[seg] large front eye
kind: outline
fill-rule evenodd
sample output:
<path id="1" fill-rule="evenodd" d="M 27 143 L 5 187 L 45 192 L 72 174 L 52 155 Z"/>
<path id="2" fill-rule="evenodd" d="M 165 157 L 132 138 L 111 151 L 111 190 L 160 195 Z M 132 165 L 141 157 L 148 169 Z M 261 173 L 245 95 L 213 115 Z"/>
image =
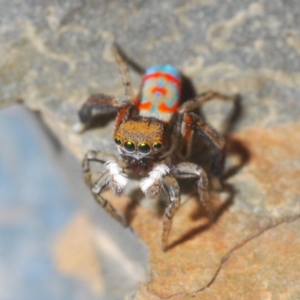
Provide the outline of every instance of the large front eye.
<path id="1" fill-rule="evenodd" d="M 138 148 L 139 152 L 144 153 L 149 153 L 150 151 L 150 147 L 149 145 L 145 143 L 142 143 L 138 145 Z"/>
<path id="2" fill-rule="evenodd" d="M 127 151 L 133 152 L 135 150 L 135 146 L 134 143 L 133 143 L 129 141 L 125 142 L 124 146 Z"/>

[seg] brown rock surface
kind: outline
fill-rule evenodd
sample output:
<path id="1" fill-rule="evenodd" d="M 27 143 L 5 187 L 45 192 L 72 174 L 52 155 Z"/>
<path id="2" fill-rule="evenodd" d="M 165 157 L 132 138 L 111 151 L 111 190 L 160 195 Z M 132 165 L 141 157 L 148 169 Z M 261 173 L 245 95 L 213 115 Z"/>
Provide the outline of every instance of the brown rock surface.
<path id="1" fill-rule="evenodd" d="M 300 295 L 300 291 L 299 282 L 300 278 L 299 263 L 299 251 L 300 244 L 299 233 L 300 225 L 299 218 L 284 222 L 282 222 L 262 230 L 259 234 L 233 249 L 225 256 L 216 273 L 209 285 L 188 294 L 185 290 L 166 298 L 179 300 L 196 299 L 220 299 L 224 300 L 235 299 L 299 299 Z M 161 297 L 149 290 L 149 286 L 143 285 L 137 294 L 136 299 L 161 299 L 166 297 Z"/>
<path id="2" fill-rule="evenodd" d="M 192 199 L 184 204 L 175 218 L 171 249 L 166 253 L 160 251 L 160 233 L 161 227 L 160 220 L 151 216 L 145 211 L 140 211 L 133 221 L 133 226 L 142 238 L 153 250 L 150 257 L 152 276 L 151 282 L 140 289 L 140 296 L 136 299 L 143 299 L 155 295 L 163 299 L 182 294 L 178 299 L 189 299 L 189 295 L 196 295 L 204 299 L 267 299 L 274 295 L 281 299 L 297 299 L 291 297 L 300 292 L 299 230 L 299 205 L 300 187 L 295 181 L 300 176 L 299 164 L 300 152 L 298 147 L 300 136 L 295 136 L 295 132 L 300 129 L 299 123 L 294 125 L 276 126 L 272 128 L 252 128 L 234 136 L 238 140 L 250 151 L 250 160 L 240 173 L 230 178 L 230 181 L 238 191 L 234 201 L 235 203 L 219 215 L 216 223 L 208 227 L 206 222 L 199 218 L 195 218 L 195 211 L 200 209 Z M 213 201 L 220 202 L 216 194 Z M 147 215 L 140 219 L 140 214 Z M 284 298 L 286 294 L 292 298 Z"/>

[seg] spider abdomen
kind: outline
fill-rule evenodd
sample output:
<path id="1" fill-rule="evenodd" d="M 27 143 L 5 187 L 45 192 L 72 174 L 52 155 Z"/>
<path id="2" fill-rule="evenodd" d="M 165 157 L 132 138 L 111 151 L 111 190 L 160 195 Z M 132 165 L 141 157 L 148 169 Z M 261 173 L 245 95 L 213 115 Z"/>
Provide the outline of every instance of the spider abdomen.
<path id="1" fill-rule="evenodd" d="M 165 122 L 169 122 L 172 116 L 177 110 L 180 104 L 180 96 L 182 83 L 180 74 L 175 68 L 170 65 L 158 65 L 147 69 L 143 79 L 139 97 L 137 103 L 141 116 L 148 117 L 154 117 L 161 120 Z"/>

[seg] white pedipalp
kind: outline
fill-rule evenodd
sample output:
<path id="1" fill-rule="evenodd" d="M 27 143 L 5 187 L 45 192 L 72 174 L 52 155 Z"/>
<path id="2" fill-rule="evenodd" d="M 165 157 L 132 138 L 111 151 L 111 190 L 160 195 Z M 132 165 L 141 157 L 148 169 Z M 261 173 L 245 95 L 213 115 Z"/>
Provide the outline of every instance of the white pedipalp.
<path id="1" fill-rule="evenodd" d="M 111 175 L 109 180 L 111 180 L 115 182 L 118 186 L 120 189 L 124 189 L 128 182 L 128 179 L 126 174 L 122 172 L 122 170 L 117 163 L 118 162 L 112 161 L 107 161 L 105 164 L 105 168 L 109 171 L 110 175 Z"/>
<path id="2" fill-rule="evenodd" d="M 169 167 L 163 164 L 156 166 L 153 170 L 149 172 L 149 176 L 141 179 L 140 183 L 140 187 L 142 191 L 146 194 L 148 194 L 149 189 L 155 185 L 161 185 L 161 182 L 165 175 L 170 171 Z"/>
<path id="3" fill-rule="evenodd" d="M 146 193 L 149 188 L 155 183 L 155 180 L 153 178 L 149 177 L 144 177 L 146 178 L 142 178 L 140 182 L 140 187 L 143 192 Z"/>
<path id="4" fill-rule="evenodd" d="M 159 180 L 164 176 L 170 171 L 169 167 L 163 164 L 156 166 L 153 170 L 149 172 L 149 177 L 153 178 L 155 180 Z"/>

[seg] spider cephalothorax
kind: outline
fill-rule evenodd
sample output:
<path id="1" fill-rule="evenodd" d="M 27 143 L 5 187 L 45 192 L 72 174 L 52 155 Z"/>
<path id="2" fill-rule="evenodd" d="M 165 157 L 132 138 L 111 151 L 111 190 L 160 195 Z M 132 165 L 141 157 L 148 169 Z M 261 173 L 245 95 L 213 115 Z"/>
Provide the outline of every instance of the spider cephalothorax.
<path id="1" fill-rule="evenodd" d="M 137 118 L 128 120 L 121 124 L 115 134 L 114 139 L 116 144 L 120 147 L 122 152 L 125 151 L 129 156 L 133 156 L 138 159 L 142 158 L 146 156 L 157 156 L 171 145 L 167 135 L 163 124 L 157 120 L 153 118 L 148 119 L 142 118 Z"/>
<path id="2" fill-rule="evenodd" d="M 118 150 L 122 158 L 126 161 L 129 168 L 135 173 L 137 173 L 143 176 L 147 174 L 151 169 L 154 163 L 162 158 L 166 152 L 170 149 L 171 145 L 170 135 L 168 135 L 167 128 L 165 125 L 155 118 L 136 117 L 125 121 L 124 120 L 116 130 L 114 136 L 114 140 L 118 147 Z"/>
<path id="3" fill-rule="evenodd" d="M 104 114 L 118 108 L 113 138 L 121 157 L 116 157 L 111 154 L 98 151 L 89 151 L 83 161 L 83 167 L 86 183 L 91 187 L 95 200 L 113 217 L 121 223 L 125 224 L 124 220 L 120 215 L 100 193 L 108 186 L 114 194 L 121 195 L 128 181 L 127 174 L 136 173 L 143 177 L 140 182 L 141 189 L 147 197 L 152 198 L 158 196 L 163 189 L 171 201 L 164 214 L 162 241 L 163 249 L 167 249 L 168 236 L 172 226 L 172 219 L 180 205 L 180 190 L 176 178 L 195 178 L 200 200 L 206 208 L 210 209 L 207 175 L 200 165 L 186 161 L 191 154 L 193 135 L 197 135 L 212 151 L 211 174 L 219 177 L 223 168 L 225 143 L 223 138 L 197 115 L 193 111 L 206 102 L 214 98 L 225 99 L 234 99 L 214 91 L 201 94 L 194 99 L 180 104 L 181 87 L 182 83 L 179 72 L 170 65 L 160 65 L 149 68 L 145 73 L 138 98 L 134 98 L 132 93 L 126 64 L 116 51 L 116 56 L 118 61 L 125 89 L 125 99 L 101 94 L 91 96 L 84 104 L 79 113 L 81 125 L 75 129 L 84 129 L 90 122 L 93 115 L 98 114 Z M 92 182 L 90 166 L 90 161 L 96 161 L 105 165 L 105 170 L 96 182 Z"/>

